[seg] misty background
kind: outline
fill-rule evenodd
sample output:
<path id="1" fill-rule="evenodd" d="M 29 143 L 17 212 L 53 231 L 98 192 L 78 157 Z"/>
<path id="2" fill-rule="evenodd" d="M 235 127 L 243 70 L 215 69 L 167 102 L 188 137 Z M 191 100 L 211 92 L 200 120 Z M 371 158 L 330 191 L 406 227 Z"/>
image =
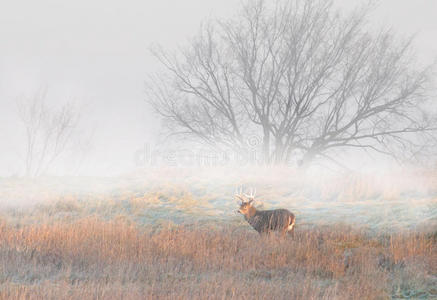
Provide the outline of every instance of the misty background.
<path id="1" fill-rule="evenodd" d="M 17 115 L 17 98 L 30 97 L 42 88 L 47 89 L 47 102 L 54 105 L 70 101 L 77 103 L 81 110 L 81 120 L 77 134 L 81 136 L 82 144 L 70 151 L 77 155 L 76 160 L 65 157 L 60 159 L 56 169 L 60 174 L 89 175 L 108 175 L 131 171 L 138 167 L 134 156 L 147 145 L 151 147 L 166 148 L 162 143 L 159 118 L 147 103 L 144 83 L 149 74 L 159 71 L 161 67 L 149 51 L 150 46 L 159 44 L 168 49 L 176 48 L 198 32 L 199 24 L 207 18 L 229 18 L 240 6 L 240 1 L 235 0 L 215 1 L 206 0 L 168 1 L 86 1 L 64 2 L 43 0 L 38 2 L 30 1 L 3 2 L 0 6 L 0 139 L 1 143 L 0 176 L 21 175 L 23 167 L 24 128 Z M 420 63 L 429 64 L 435 60 L 437 53 L 437 3 L 429 0 L 410 1 L 386 0 L 380 2 L 371 14 L 371 26 L 391 26 L 396 34 L 403 36 L 415 34 L 415 47 Z M 336 0 L 335 4 L 347 10 L 367 1 L 354 1 Z M 368 162 L 358 162 L 354 159 L 358 167 L 368 166 Z"/>

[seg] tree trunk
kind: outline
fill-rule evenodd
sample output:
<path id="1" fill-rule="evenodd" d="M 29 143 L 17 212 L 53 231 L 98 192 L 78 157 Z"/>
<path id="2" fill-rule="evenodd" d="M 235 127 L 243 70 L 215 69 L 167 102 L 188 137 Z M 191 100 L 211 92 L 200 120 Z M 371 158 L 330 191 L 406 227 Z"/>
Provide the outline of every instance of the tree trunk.
<path id="1" fill-rule="evenodd" d="M 275 154 L 275 160 L 274 162 L 277 166 L 286 162 L 285 151 L 285 147 L 284 147 L 282 142 L 281 139 L 277 138 L 275 144 L 275 148 L 274 152 Z"/>
<path id="2" fill-rule="evenodd" d="M 268 128 L 266 127 L 264 127 L 263 144 L 263 162 L 265 165 L 269 165 L 270 163 L 270 132 Z"/>
<path id="3" fill-rule="evenodd" d="M 316 151 L 311 151 L 311 150 L 304 154 L 304 155 L 300 163 L 300 165 L 303 169 L 304 168 L 308 167 L 315 158 L 317 155 Z"/>

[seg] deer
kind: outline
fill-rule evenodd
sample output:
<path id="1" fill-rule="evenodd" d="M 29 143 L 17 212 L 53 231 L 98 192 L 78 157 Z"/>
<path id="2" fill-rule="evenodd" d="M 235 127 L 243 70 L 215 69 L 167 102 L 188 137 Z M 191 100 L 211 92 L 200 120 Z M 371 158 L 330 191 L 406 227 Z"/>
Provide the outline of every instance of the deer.
<path id="1" fill-rule="evenodd" d="M 263 210 L 258 210 L 254 207 L 253 203 L 255 199 L 255 194 L 252 190 L 250 194 L 244 194 L 241 192 L 235 195 L 235 197 L 242 202 L 239 203 L 240 207 L 237 212 L 243 214 L 246 221 L 261 235 L 270 233 L 274 231 L 279 231 L 284 238 L 287 233 L 294 235 L 295 215 L 287 209 Z"/>

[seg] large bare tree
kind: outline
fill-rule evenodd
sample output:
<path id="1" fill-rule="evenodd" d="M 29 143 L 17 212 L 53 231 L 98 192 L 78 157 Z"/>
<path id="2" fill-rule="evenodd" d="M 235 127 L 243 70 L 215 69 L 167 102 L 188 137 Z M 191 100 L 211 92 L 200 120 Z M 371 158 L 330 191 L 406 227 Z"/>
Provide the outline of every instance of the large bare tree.
<path id="1" fill-rule="evenodd" d="M 432 80 L 432 67 L 420 67 L 415 58 L 411 39 L 400 39 L 390 30 L 371 31 L 366 24 L 369 9 L 365 6 L 345 15 L 334 8 L 331 1 L 319 0 L 286 0 L 282 1 L 247 1 L 237 17 L 224 21 L 209 21 L 201 27 L 198 34 L 184 47 L 172 52 L 156 47 L 151 51 L 165 68 L 164 72 L 151 77 L 147 83 L 150 103 L 165 120 L 172 134 L 178 134 L 200 140 L 214 147 L 228 147 L 241 150 L 245 148 L 247 136 L 260 136 L 260 148 L 264 163 L 283 163 L 292 160 L 307 163 L 320 156 L 331 157 L 335 150 L 348 149 L 370 150 L 396 157 L 413 158 L 430 147 L 435 127 L 435 116 L 429 113 L 429 92 Z"/>

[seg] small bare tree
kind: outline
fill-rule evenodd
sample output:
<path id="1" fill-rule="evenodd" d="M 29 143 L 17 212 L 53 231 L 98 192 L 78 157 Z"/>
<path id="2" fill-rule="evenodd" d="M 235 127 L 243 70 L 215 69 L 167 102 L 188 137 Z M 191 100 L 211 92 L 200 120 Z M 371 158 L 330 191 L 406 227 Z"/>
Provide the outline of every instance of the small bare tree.
<path id="1" fill-rule="evenodd" d="M 17 101 L 18 110 L 18 114 L 25 128 L 26 133 L 24 159 L 25 163 L 25 175 L 31 177 L 35 177 L 46 173 L 56 160 L 73 142 L 72 136 L 76 129 L 80 117 L 80 113 L 72 103 L 67 103 L 56 109 L 49 106 L 46 101 L 47 89 L 41 89 L 31 97 L 23 97 Z"/>
<path id="2" fill-rule="evenodd" d="M 431 148 L 436 119 L 427 109 L 433 67 L 418 67 L 410 39 L 401 41 L 390 29 L 371 34 L 365 25 L 369 9 L 365 6 L 346 16 L 334 9 L 332 1 L 318 0 L 285 0 L 269 5 L 264 1 L 247 1 L 238 17 L 227 21 L 212 21 L 201 27 L 198 35 L 184 48 L 172 53 L 157 47 L 151 51 L 165 68 L 165 72 L 152 77 L 147 83 L 150 101 L 155 109 L 167 122 L 172 133 L 195 138 L 216 147 L 245 148 L 245 137 L 255 134 L 263 138 L 260 148 L 265 163 L 285 163 L 292 159 L 307 163 L 320 156 L 331 157 L 336 149 L 354 149 L 371 150 L 398 158 L 413 158 Z"/>

